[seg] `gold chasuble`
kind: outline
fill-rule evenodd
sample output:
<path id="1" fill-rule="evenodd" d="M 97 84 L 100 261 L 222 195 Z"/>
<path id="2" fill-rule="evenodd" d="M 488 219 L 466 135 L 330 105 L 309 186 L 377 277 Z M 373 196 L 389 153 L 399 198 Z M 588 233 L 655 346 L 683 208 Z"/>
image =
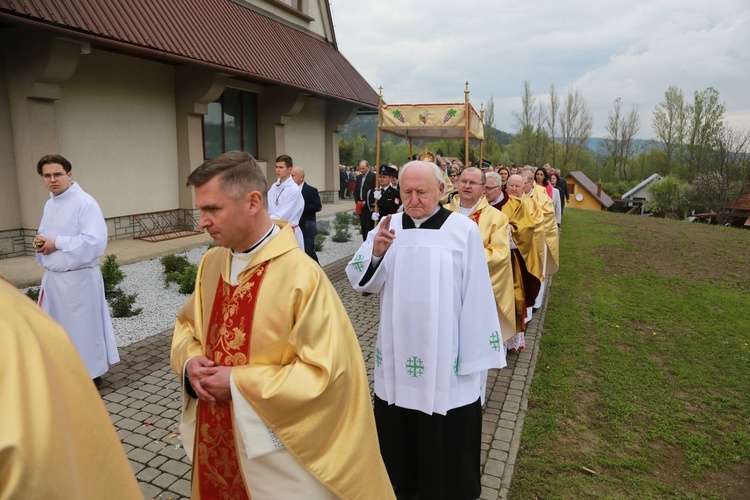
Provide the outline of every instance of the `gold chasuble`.
<path id="1" fill-rule="evenodd" d="M 545 229 L 544 214 L 535 199 L 528 195 L 524 195 L 521 199 L 524 204 L 527 213 L 535 224 L 534 239 L 537 252 L 537 260 L 539 268 L 542 270 L 542 276 L 544 276 L 544 267 L 545 245 Z"/>
<path id="2" fill-rule="evenodd" d="M 535 223 L 527 211 L 526 205 L 521 199 L 506 193 L 506 198 L 500 209 L 508 218 L 513 238 L 518 249 L 510 251 L 513 267 L 516 332 L 525 331 L 527 308 L 532 306 L 544 278 L 534 235 L 535 229 Z"/>
<path id="3" fill-rule="evenodd" d="M 530 195 L 537 203 L 544 216 L 545 239 L 547 246 L 547 251 L 545 271 L 545 275 L 553 275 L 559 270 L 559 233 L 554 208 L 553 201 L 547 193 L 545 188 L 535 184 Z"/>
<path id="4" fill-rule="evenodd" d="M 239 273 L 237 287 L 230 284 L 232 254 L 227 248 L 217 247 L 208 251 L 199 266 L 195 290 L 177 318 L 172 346 L 172 367 L 182 378 L 184 365 L 190 357 L 204 355 L 218 364 L 232 367 L 232 380 L 245 400 L 300 464 L 339 498 L 393 499 L 394 493 L 380 455 L 366 372 L 359 343 L 340 299 L 321 268 L 301 250 L 288 223 L 275 221 L 283 229 L 255 252 L 246 267 Z M 193 465 L 192 498 L 246 498 L 237 437 L 240 428 L 233 416 L 233 403 L 211 404 L 195 400 L 185 395 L 182 429 L 196 424 L 195 447 L 187 435 L 182 438 Z"/>
<path id="5" fill-rule="evenodd" d="M 483 195 L 477 206 L 471 212 L 468 217 L 477 224 L 483 241 L 487 263 L 495 299 L 502 337 L 504 342 L 513 337 L 516 333 L 514 283 L 510 247 L 510 238 L 508 230 L 508 219 L 506 215 L 490 206 Z M 445 205 L 447 209 L 460 214 L 460 209 L 459 205 L 460 195 L 456 194 L 450 199 L 450 203 Z"/>
<path id="6" fill-rule="evenodd" d="M 99 394 L 78 354 L 65 331 L 32 301 L 0 277 L 0 330 L 3 344 L 0 350 L 0 499 L 117 499 L 130 500 L 143 497 L 127 458 Z"/>

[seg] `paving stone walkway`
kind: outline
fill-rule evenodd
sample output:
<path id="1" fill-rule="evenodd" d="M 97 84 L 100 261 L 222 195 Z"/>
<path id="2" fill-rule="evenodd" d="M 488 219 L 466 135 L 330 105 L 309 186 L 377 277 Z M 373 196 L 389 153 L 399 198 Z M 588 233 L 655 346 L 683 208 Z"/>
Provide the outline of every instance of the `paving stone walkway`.
<path id="1" fill-rule="evenodd" d="M 146 499 L 188 499 L 190 494 L 190 465 L 185 455 L 177 428 L 181 409 L 181 385 L 168 364 L 172 330 L 158 334 L 120 350 L 122 361 L 103 376 L 100 393 L 108 410 Z M 482 440 L 482 500 L 506 499 L 513 474 L 515 458 L 518 451 L 530 384 L 532 380 L 547 302 L 545 297 L 544 306 L 535 313 L 526 333 L 526 349 L 517 354 L 508 354 L 508 366 L 501 370 L 492 370 L 488 375 L 486 404 L 483 413 Z M 326 273 L 339 294 L 357 333 L 365 360 L 371 388 L 373 383 L 373 367 L 379 312 L 379 298 L 376 294 L 365 297 L 351 289 L 344 270 L 346 259 L 325 267 Z"/>

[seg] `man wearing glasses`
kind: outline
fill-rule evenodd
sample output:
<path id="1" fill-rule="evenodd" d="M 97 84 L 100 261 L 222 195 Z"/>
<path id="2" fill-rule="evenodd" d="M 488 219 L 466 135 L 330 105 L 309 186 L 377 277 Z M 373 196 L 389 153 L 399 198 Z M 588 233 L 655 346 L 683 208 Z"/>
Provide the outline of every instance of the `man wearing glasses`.
<path id="1" fill-rule="evenodd" d="M 34 243 L 38 262 L 46 268 L 39 293 L 39 306 L 65 329 L 93 380 L 98 385 L 111 364 L 119 363 L 119 359 L 114 333 L 104 292 L 104 286 L 98 260 L 106 249 L 108 235 L 105 220 L 97 202 L 72 179 L 72 167 L 69 161 L 60 155 L 47 155 L 38 160 L 37 169 L 51 195 L 45 205 L 42 219 Z"/>
<path id="2" fill-rule="evenodd" d="M 468 167 L 462 172 L 458 181 L 458 194 L 452 196 L 445 208 L 468 217 L 477 224 L 483 241 L 487 263 L 494 294 L 503 341 L 515 336 L 515 309 L 514 288 L 510 252 L 510 239 L 508 227 L 508 216 L 490 206 L 484 193 L 486 180 L 485 173 L 475 167 Z"/>

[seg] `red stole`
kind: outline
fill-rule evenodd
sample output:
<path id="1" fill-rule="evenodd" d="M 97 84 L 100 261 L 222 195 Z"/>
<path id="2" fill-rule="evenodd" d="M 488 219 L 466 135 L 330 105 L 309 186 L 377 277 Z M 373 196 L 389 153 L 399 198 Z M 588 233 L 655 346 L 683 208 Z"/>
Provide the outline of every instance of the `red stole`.
<path id="1" fill-rule="evenodd" d="M 197 481 L 200 498 L 206 499 L 215 498 L 236 500 L 249 499 L 242 473 L 234 433 L 231 401 L 212 404 L 199 400 L 197 409 L 196 444 L 193 460 L 193 482 Z M 236 286 L 231 285 L 220 278 L 218 282 L 209 323 L 205 349 L 205 355 L 219 366 L 236 366 L 248 363 L 256 299 L 267 267 L 265 263 L 246 281 Z"/>
<path id="2" fill-rule="evenodd" d="M 473 221 L 474 221 L 478 226 L 481 213 L 481 211 L 478 211 L 468 217 Z"/>

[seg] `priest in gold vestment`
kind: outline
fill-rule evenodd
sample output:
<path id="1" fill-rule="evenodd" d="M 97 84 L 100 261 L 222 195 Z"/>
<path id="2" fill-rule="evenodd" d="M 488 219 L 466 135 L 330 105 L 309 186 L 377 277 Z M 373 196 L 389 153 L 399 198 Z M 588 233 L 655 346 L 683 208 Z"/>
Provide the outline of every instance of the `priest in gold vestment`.
<path id="1" fill-rule="evenodd" d="M 526 205 L 520 198 L 523 194 L 523 179 L 519 174 L 505 180 L 507 190 L 502 187 L 502 179 L 499 174 L 491 172 L 486 174 L 485 191 L 489 205 L 501 211 L 508 217 L 511 236 L 511 258 L 513 269 L 515 307 L 516 333 L 525 331 L 527 315 L 527 309 L 532 307 L 539 291 L 541 283 L 544 279 L 543 272 L 534 238 L 535 224 L 531 217 L 527 212 Z"/>
<path id="2" fill-rule="evenodd" d="M 514 289 L 513 275 L 510 251 L 510 238 L 508 230 L 508 217 L 489 206 L 484 193 L 485 175 L 479 168 L 469 167 L 462 172 L 457 184 L 458 194 L 453 195 L 445 207 L 453 212 L 460 213 L 468 217 L 478 225 L 483 242 L 500 324 L 503 343 L 516 334 Z"/>
<path id="3" fill-rule="evenodd" d="M 200 224 L 220 246 L 207 252 L 200 265 L 193 294 L 177 317 L 172 347 L 172 367 L 183 380 L 184 398 L 181 434 L 193 466 L 191 497 L 198 498 L 308 499 L 339 498 L 385 499 L 395 497 L 380 455 L 364 362 L 359 344 L 341 301 L 320 267 L 301 250 L 288 224 L 270 219 L 266 206 L 266 181 L 256 160 L 244 152 L 230 152 L 205 162 L 188 177 L 188 184 L 195 187 L 195 205 L 201 211 Z"/>
<path id="4" fill-rule="evenodd" d="M 0 328 L 3 344 L 0 355 L 0 499 L 96 499 L 100 498 L 129 500 L 143 496 L 109 416 L 85 366 L 65 331 L 33 302 L 0 277 Z"/>

